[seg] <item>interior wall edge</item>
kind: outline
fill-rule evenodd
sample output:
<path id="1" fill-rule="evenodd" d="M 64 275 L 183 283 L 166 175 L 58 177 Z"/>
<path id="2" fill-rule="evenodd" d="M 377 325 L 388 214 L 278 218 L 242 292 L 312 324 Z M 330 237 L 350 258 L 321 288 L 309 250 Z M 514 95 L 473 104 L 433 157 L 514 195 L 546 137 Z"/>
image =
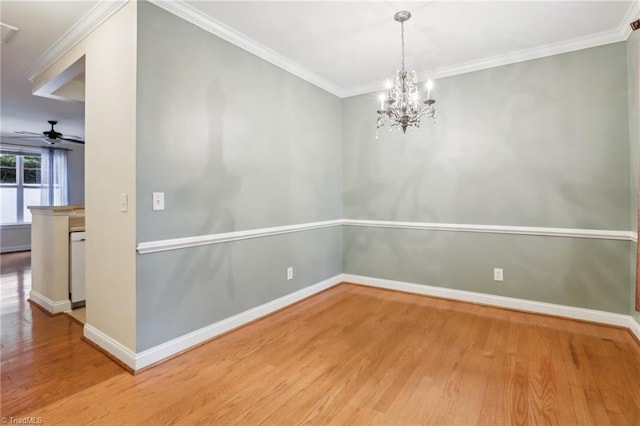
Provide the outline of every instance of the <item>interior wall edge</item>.
<path id="1" fill-rule="evenodd" d="M 83 329 L 84 337 L 104 350 L 133 370 L 135 370 L 135 363 L 136 353 L 112 337 L 89 324 L 85 324 Z"/>
<path id="2" fill-rule="evenodd" d="M 636 337 L 640 342 L 640 318 L 632 316 L 631 317 L 630 325 L 630 330 Z"/>

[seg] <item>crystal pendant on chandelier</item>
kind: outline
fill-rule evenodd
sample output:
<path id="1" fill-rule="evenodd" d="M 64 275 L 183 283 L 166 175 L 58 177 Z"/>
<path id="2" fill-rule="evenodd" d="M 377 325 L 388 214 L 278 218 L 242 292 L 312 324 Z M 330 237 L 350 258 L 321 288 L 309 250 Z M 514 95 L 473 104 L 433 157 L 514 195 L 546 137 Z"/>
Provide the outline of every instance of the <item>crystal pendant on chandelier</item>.
<path id="1" fill-rule="evenodd" d="M 430 80 L 426 83 L 427 99 L 421 102 L 415 70 L 409 73 L 405 70 L 404 60 L 405 56 L 404 47 L 404 24 L 412 15 L 407 11 L 402 11 L 395 14 L 394 19 L 401 24 L 402 63 L 393 80 L 386 80 L 385 91 L 379 96 L 380 106 L 378 112 L 377 129 L 388 123 L 391 129 L 401 128 L 404 134 L 409 126 L 419 127 L 421 117 L 426 116 L 433 119 L 435 115 L 434 101 L 431 97 L 431 91 L 434 83 Z"/>

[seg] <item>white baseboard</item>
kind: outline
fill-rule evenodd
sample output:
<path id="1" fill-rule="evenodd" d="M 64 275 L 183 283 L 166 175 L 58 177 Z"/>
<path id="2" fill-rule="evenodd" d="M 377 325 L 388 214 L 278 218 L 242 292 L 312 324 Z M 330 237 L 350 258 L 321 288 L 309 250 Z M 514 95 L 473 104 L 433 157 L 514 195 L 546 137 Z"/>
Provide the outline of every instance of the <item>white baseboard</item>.
<path id="1" fill-rule="evenodd" d="M 6 253 L 24 251 L 30 251 L 31 249 L 31 245 L 20 245 L 18 246 L 9 246 L 0 248 L 0 253 Z"/>
<path id="2" fill-rule="evenodd" d="M 89 340 L 115 357 L 133 370 L 135 370 L 135 365 L 136 356 L 135 352 L 131 350 L 106 334 L 99 330 L 89 324 L 85 324 L 83 329 L 85 338 Z"/>
<path id="3" fill-rule="evenodd" d="M 54 301 L 34 290 L 30 290 L 29 299 L 43 308 L 49 313 L 54 314 L 65 312 L 71 310 L 71 301 L 68 299 L 64 300 Z"/>
<path id="4" fill-rule="evenodd" d="M 217 336 L 255 320 L 336 285 L 343 281 L 341 274 L 328 279 L 240 313 L 166 342 L 151 348 L 135 354 L 135 363 L 133 368 L 137 370 L 156 363 Z M 116 356 L 114 352 L 108 351 Z"/>
<path id="5" fill-rule="evenodd" d="M 630 330 L 636 337 L 640 342 L 640 323 L 637 321 L 632 317 L 631 317 L 629 323 L 630 321 L 630 327 L 629 325 Z"/>
<path id="6" fill-rule="evenodd" d="M 628 328 L 640 339 L 640 325 L 629 315 L 608 312 L 528 300 L 467 291 L 398 281 L 347 274 L 343 274 L 343 281 L 368 286 L 417 294 L 506 308 L 521 311 L 544 314 Z"/>
<path id="7" fill-rule="evenodd" d="M 84 325 L 84 336 L 105 350 L 135 371 L 164 360 L 222 334 L 246 324 L 341 283 L 346 282 L 386 289 L 469 302 L 518 310 L 527 312 L 540 313 L 629 328 L 640 340 L 640 325 L 631 316 L 601 311 L 480 293 L 355 275 L 347 274 L 340 274 L 333 277 L 204 327 L 138 353 L 134 352 L 104 333 L 88 324 Z"/>

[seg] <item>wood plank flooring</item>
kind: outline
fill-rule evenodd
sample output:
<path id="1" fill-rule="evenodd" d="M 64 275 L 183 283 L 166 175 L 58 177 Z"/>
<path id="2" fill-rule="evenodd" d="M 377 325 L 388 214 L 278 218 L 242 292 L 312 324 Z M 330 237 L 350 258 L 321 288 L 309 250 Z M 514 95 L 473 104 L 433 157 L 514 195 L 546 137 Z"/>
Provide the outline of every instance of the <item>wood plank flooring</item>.
<path id="1" fill-rule="evenodd" d="M 123 370 L 106 356 L 82 340 L 82 328 L 66 315 L 50 316 L 27 301 L 31 285 L 30 252 L 21 252 L 0 255 L 0 277 L 1 281 L 0 318 L 1 329 L 0 354 L 1 398 L 0 413 L 4 416 L 17 416 L 77 393 L 116 375 L 122 374 Z"/>
<path id="2" fill-rule="evenodd" d="M 274 424 L 403 424 L 482 425 L 552 424 L 565 425 L 640 425 L 640 348 L 627 330 L 506 310 L 343 284 L 133 376 L 80 340 L 81 327 L 66 316 L 48 317 L 5 291 L 12 273 L 5 274 L 3 265 L 2 344 L 2 416 L 41 416 L 46 424 Z M 5 323 L 4 296 L 14 311 Z M 50 386 L 60 378 L 63 384 Z"/>

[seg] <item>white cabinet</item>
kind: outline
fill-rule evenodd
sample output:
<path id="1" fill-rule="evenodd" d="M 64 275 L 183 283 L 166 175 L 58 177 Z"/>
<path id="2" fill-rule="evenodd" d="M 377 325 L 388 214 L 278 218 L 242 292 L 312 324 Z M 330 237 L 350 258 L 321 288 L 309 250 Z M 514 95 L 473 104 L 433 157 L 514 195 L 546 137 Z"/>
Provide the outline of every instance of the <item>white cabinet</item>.
<path id="1" fill-rule="evenodd" d="M 72 305 L 80 302 L 84 302 L 86 298 L 85 293 L 85 246 L 86 232 L 70 232 L 70 283 L 69 287 L 70 297 Z"/>

